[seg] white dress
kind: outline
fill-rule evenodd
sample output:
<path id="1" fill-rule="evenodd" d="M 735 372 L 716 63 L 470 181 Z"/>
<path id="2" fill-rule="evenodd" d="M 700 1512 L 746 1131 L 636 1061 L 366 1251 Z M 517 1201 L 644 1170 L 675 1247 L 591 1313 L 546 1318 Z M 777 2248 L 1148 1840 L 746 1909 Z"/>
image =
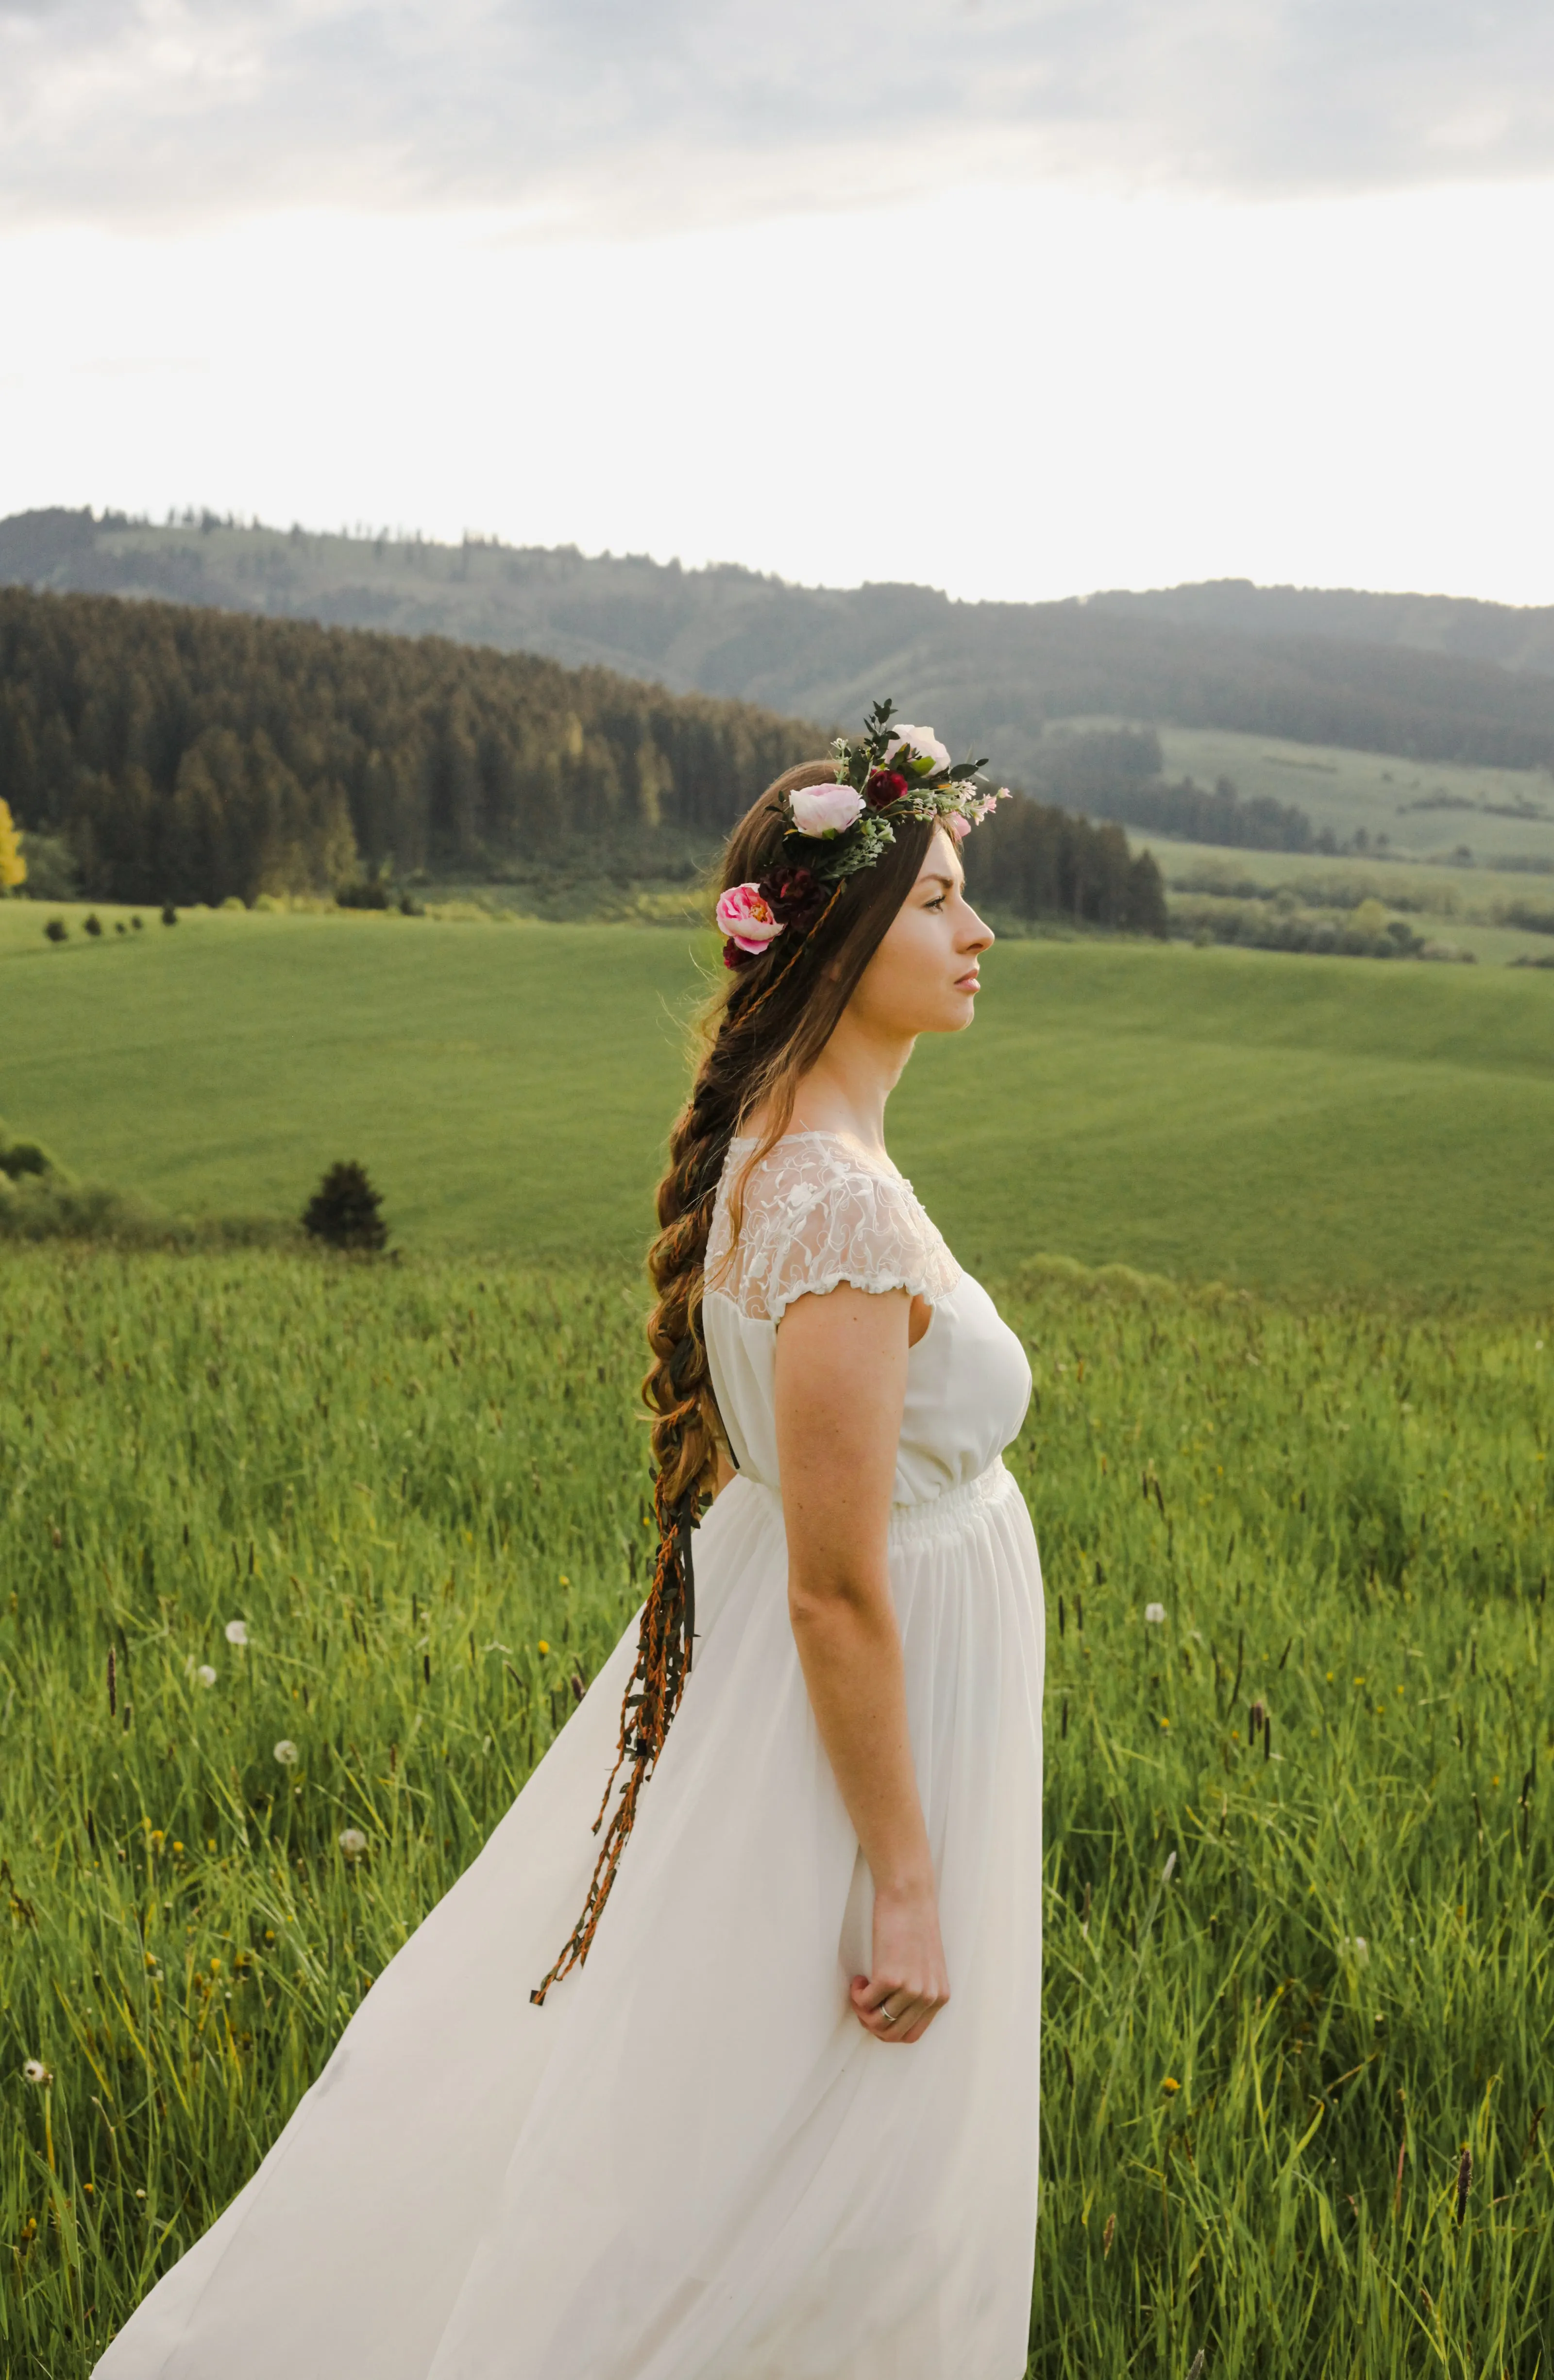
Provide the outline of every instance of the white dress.
<path id="1" fill-rule="evenodd" d="M 719 1194 L 704 1313 L 713 1386 L 740 1468 L 695 1536 L 698 1634 L 692 1672 L 586 1966 L 528 2004 L 579 1912 L 599 1846 L 591 1832 L 635 1649 L 636 1621 L 480 1854 L 382 1973 L 260 2169 L 220 2218 L 151 2293 L 95 2367 L 103 2380 L 1019 2380 L 1026 2367 L 1037 2198 L 1043 1626 L 1038 1554 L 1026 1506 L 1000 1455 L 1020 1427 L 1030 1389 L 1024 1352 L 901 1181 L 835 1135 L 794 1134 L 752 1175 L 737 1246 Z M 814 1723 L 790 1628 L 771 1390 L 776 1324 L 793 1299 L 843 1283 L 921 1293 L 934 1315 L 912 1354 L 889 1538 L 916 1766 L 938 1875 L 952 2000 L 918 2046 L 877 2044 L 851 2014 L 848 1981 L 870 1966 L 870 1881 Z"/>

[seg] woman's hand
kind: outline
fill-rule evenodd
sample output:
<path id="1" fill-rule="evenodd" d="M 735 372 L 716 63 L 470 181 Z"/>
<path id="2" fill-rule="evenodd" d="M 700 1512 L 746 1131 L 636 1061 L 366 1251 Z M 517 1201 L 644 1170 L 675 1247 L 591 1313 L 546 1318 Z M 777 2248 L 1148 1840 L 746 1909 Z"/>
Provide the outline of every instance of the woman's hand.
<path id="1" fill-rule="evenodd" d="M 887 1530 L 906 1379 L 911 1304 L 904 1291 L 872 1294 L 845 1285 L 795 1301 L 778 1329 L 775 1373 L 778 1450 L 788 1552 L 790 1617 L 817 1724 L 876 1888 L 871 1974 L 852 1983 L 852 2001 L 860 2023 L 880 2042 L 917 2042 L 949 1995 L 932 1862 L 910 1744 L 902 1649 L 887 1560 Z"/>
<path id="2" fill-rule="evenodd" d="M 903 1896 L 875 1894 L 871 1975 L 854 1977 L 850 1996 L 859 2022 L 877 2039 L 889 2043 L 910 2045 L 919 2041 L 950 1994 L 935 1897 L 931 1892 Z"/>

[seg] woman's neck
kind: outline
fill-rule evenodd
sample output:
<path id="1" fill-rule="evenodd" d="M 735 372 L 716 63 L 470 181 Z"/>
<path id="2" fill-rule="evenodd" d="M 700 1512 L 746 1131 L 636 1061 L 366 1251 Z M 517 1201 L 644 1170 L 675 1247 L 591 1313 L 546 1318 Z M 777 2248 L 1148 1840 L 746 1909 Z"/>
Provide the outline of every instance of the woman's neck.
<path id="1" fill-rule="evenodd" d="M 881 1157 L 885 1152 L 884 1127 L 886 1103 L 911 1054 L 915 1038 L 890 1037 L 887 1040 L 868 1031 L 844 1014 L 818 1061 L 798 1084 L 789 1129 L 840 1133 Z"/>

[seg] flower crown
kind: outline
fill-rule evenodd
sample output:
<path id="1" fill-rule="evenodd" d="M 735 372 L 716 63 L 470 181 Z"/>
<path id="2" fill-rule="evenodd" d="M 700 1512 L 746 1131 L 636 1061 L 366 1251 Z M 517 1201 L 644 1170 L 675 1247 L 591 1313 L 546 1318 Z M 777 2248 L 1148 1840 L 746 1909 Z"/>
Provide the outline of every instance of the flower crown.
<path id="1" fill-rule="evenodd" d="M 894 840 L 892 820 L 915 820 L 944 826 L 958 843 L 1005 797 L 1009 788 L 988 791 L 977 780 L 983 760 L 954 763 L 929 726 L 891 725 L 894 706 L 888 698 L 876 702 L 856 742 L 839 736 L 832 748 L 836 766 L 835 783 L 795 790 L 783 798 L 790 819 L 782 860 L 760 880 L 728 888 L 716 903 L 716 921 L 725 936 L 723 964 L 738 969 L 761 957 L 782 934 L 802 937 L 830 907 L 845 879 L 875 864 Z"/>

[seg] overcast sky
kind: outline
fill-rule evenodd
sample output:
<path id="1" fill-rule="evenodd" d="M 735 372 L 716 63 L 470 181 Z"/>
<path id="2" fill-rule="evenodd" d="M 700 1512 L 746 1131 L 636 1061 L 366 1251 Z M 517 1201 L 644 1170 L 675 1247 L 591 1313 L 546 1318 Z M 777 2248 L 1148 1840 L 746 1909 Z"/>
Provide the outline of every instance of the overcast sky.
<path id="1" fill-rule="evenodd" d="M 198 505 L 332 525 L 356 519 L 750 563 L 804 579 L 924 578 L 964 594 L 1038 595 L 1231 574 L 1554 600 L 1547 287 L 1554 209 L 1554 6 L 1402 0 L 541 0 L 378 6 L 368 0 L 0 0 L 0 512 L 41 502 Z"/>

